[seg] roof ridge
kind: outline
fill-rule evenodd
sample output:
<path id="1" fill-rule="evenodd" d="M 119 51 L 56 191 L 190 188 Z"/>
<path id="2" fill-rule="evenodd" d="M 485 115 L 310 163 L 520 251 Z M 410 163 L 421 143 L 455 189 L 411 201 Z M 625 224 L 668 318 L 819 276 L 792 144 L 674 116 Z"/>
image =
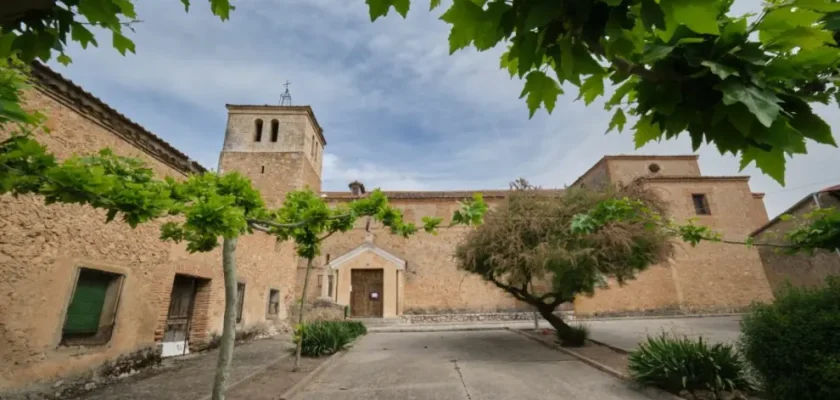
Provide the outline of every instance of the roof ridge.
<path id="1" fill-rule="evenodd" d="M 36 61 L 31 64 L 32 77 L 39 88 L 61 98 L 72 105 L 78 107 L 76 111 L 95 118 L 113 133 L 153 157 L 173 168 L 185 174 L 206 172 L 207 169 L 173 146 L 138 123 L 132 120 L 77 84 L 45 65 Z"/>

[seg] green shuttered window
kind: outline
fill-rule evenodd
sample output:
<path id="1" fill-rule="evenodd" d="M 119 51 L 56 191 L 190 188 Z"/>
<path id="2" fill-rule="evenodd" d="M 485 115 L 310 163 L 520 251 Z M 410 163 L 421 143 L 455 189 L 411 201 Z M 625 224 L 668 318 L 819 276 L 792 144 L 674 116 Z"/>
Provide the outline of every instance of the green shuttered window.
<path id="1" fill-rule="evenodd" d="M 121 276 L 87 268 L 80 268 L 76 284 L 67 311 L 62 331 L 63 344 L 72 344 L 70 340 L 86 340 L 77 344 L 97 344 L 93 342 L 106 342 L 110 337 L 116 304 L 119 294 Z"/>

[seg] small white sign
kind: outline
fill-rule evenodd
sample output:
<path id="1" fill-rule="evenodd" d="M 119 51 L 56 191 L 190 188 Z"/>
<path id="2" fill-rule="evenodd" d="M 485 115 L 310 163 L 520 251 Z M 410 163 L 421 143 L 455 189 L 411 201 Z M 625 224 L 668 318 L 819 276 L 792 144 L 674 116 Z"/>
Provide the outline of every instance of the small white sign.
<path id="1" fill-rule="evenodd" d="M 378 292 L 371 292 L 370 294 L 370 298 L 373 299 L 378 299 L 379 297 L 379 296 Z"/>
<path id="2" fill-rule="evenodd" d="M 161 356 L 164 357 L 181 356 L 179 355 L 189 354 L 189 350 L 188 346 L 187 341 L 183 341 L 179 342 L 163 342 Z"/>

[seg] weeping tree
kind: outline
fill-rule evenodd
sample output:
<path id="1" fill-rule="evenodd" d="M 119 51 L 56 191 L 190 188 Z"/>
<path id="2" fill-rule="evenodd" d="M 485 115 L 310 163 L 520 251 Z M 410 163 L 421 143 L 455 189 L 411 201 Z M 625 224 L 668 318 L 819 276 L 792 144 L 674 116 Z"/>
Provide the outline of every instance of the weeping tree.
<path id="1" fill-rule="evenodd" d="M 599 192 L 578 188 L 569 189 L 563 192 L 539 189 L 520 179 L 511 185 L 511 191 L 503 203 L 486 214 L 484 223 L 468 233 L 462 243 L 457 246 L 455 256 L 460 269 L 477 274 L 517 299 L 534 307 L 557 331 L 562 340 L 572 335 L 570 326 L 553 313 L 560 304 L 573 301 L 577 296 L 594 294 L 595 288 L 607 286 L 607 279 L 612 279 L 621 285 L 652 265 L 666 261 L 673 251 L 668 234 L 659 229 L 651 229 L 653 221 L 612 221 L 589 233 L 576 233 L 569 229 L 575 217 L 590 210 L 610 198 L 628 198 L 640 201 L 651 209 L 664 213 L 664 204 L 655 194 L 641 186 L 635 185 Z"/>
<path id="2" fill-rule="evenodd" d="M 306 260 L 306 269 L 298 318 L 294 372 L 298 370 L 305 330 L 302 326 L 304 319 L 304 305 L 308 290 L 310 274 L 314 258 L 320 254 L 323 241 L 337 233 L 346 232 L 353 228 L 359 217 L 368 217 L 389 229 L 390 233 L 407 238 L 418 232 L 419 228 L 413 223 L 405 223 L 401 210 L 390 205 L 384 193 L 377 189 L 372 192 L 366 197 L 333 207 L 310 189 L 288 192 L 282 207 L 274 213 L 270 220 L 250 220 L 251 227 L 275 235 L 280 240 L 293 240 L 298 256 Z M 449 225 L 479 225 L 487 207 L 479 193 L 472 200 L 461 202 L 460 209 L 456 210 Z M 423 217 L 423 231 L 434 235 L 444 219 L 437 217 Z"/>

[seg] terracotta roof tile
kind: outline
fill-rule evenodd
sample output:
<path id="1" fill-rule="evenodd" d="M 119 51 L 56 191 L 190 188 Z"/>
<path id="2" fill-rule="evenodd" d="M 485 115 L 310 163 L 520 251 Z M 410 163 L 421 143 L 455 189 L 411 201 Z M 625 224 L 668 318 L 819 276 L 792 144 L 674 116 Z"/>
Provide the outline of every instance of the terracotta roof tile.
<path id="1" fill-rule="evenodd" d="M 480 193 L 486 198 L 500 199 L 506 197 L 510 190 L 478 190 L 442 191 L 382 191 L 390 199 L 464 199 L 471 198 L 474 193 Z M 348 192 L 322 192 L 322 196 L 327 199 L 353 199 L 357 197 Z M 562 190 L 556 189 L 549 189 L 547 190 L 562 193 Z"/>
<path id="2" fill-rule="evenodd" d="M 151 142 L 152 146 L 144 145 L 131 136 L 136 132 L 122 132 L 118 129 L 114 129 L 116 134 L 120 136 L 152 156 L 159 159 L 170 166 L 185 173 L 203 173 L 207 170 L 197 162 L 192 160 L 186 155 L 164 140 L 122 114 L 94 95 L 40 62 L 32 62 L 31 67 L 32 75 L 35 79 L 36 85 L 47 91 L 51 91 L 65 98 L 68 102 L 75 103 L 84 111 L 91 112 L 95 115 L 95 111 L 88 106 L 78 103 L 78 99 L 83 99 L 103 110 L 105 114 L 118 122 L 135 129 L 139 136 Z"/>

